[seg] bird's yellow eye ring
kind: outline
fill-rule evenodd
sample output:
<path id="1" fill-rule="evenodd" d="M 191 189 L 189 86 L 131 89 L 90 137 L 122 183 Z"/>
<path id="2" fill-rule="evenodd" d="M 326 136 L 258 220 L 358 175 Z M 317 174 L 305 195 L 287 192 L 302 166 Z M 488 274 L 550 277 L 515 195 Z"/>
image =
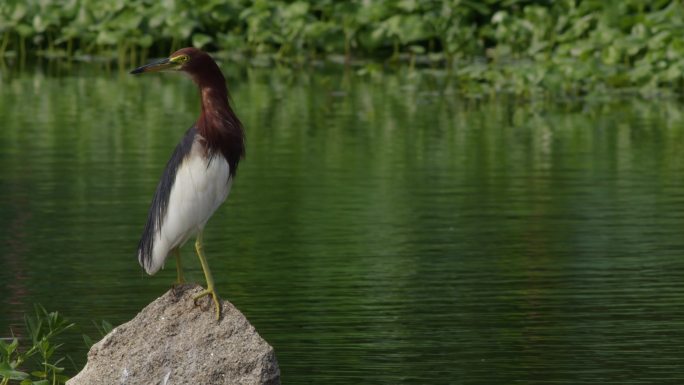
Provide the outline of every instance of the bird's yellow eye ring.
<path id="1" fill-rule="evenodd" d="M 173 63 L 182 64 L 186 63 L 189 59 L 190 58 L 186 55 L 181 55 L 171 59 L 171 60 Z"/>

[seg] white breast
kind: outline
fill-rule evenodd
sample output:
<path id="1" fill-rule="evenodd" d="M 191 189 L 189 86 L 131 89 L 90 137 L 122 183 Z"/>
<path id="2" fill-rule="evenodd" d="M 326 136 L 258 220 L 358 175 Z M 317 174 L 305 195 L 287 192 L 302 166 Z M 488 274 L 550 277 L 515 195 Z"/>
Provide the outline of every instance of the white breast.
<path id="1" fill-rule="evenodd" d="M 195 141 L 191 151 L 178 168 L 175 180 L 169 196 L 169 200 L 165 216 L 160 229 L 155 230 L 155 238 L 152 256 L 153 263 L 148 273 L 153 274 L 161 268 L 170 251 L 181 246 L 190 238 L 203 229 L 206 223 L 216 210 L 225 200 L 231 188 L 232 180 L 229 176 L 229 165 L 222 155 L 217 155 L 210 160 L 205 156 L 203 148 L 199 142 Z"/>

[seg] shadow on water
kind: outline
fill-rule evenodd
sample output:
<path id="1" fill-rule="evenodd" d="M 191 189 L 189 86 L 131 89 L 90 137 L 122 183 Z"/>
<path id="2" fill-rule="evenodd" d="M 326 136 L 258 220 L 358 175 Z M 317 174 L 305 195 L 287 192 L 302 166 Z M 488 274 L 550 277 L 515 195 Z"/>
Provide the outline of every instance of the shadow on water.
<path id="1" fill-rule="evenodd" d="M 465 100 L 459 97 L 457 82 L 429 71 L 361 76 L 345 72 L 231 68 L 224 64 L 237 110 L 249 133 L 247 155 L 229 200 L 209 222 L 205 236 L 207 253 L 221 295 L 235 303 L 276 349 L 286 383 L 522 383 L 677 382 L 683 379 L 684 276 L 684 198 L 684 110 L 677 100 L 646 101 L 623 98 L 594 103 L 567 101 L 561 103 Z M 0 87 L 0 227 L 0 326 L 3 334 L 37 303 L 60 312 L 95 336 L 91 320 L 125 321 L 168 288 L 174 278 L 173 262 L 155 277 L 143 276 L 134 255 L 153 189 L 174 145 L 198 114 L 197 92 L 182 76 L 150 76 L 144 79 L 92 69 L 80 64 L 51 76 L 38 69 L 4 75 Z M 204 276 L 188 245 L 184 250 L 188 278 L 201 282 Z M 66 347 L 79 364 L 83 364 L 85 351 L 77 335 Z"/>

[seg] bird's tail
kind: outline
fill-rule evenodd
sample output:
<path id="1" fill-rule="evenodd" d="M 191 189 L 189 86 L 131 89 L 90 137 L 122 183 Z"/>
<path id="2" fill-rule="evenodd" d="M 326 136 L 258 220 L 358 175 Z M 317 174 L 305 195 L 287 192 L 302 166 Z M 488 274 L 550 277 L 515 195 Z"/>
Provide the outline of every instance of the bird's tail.
<path id="1" fill-rule="evenodd" d="M 149 275 L 153 275 L 160 269 L 163 264 L 163 257 L 160 262 L 158 258 L 154 258 L 155 244 L 155 236 L 154 231 L 152 231 L 153 226 L 148 222 L 139 243 L 137 253 L 139 263 Z"/>

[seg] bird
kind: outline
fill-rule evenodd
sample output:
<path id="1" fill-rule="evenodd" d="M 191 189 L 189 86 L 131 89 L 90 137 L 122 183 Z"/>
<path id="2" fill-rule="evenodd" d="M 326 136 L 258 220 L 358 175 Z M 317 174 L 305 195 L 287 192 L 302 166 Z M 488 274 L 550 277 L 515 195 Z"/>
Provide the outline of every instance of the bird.
<path id="1" fill-rule="evenodd" d="M 207 52 L 188 46 L 176 51 L 166 58 L 154 60 L 129 72 L 134 75 L 164 71 L 177 71 L 189 75 L 199 89 L 201 111 L 198 119 L 185 133 L 175 148 L 163 172 L 154 194 L 137 251 L 138 262 L 150 276 L 163 267 L 170 253 L 176 256 L 177 284 L 185 283 L 181 262 L 180 249 L 186 241 L 195 235 L 195 251 L 201 263 L 207 287 L 194 297 L 194 304 L 202 297 L 211 296 L 216 308 L 216 317 L 220 320 L 221 307 L 211 272 L 204 252 L 203 233 L 207 221 L 228 197 L 240 162 L 245 156 L 245 136 L 242 123 L 232 109 L 225 79 L 218 65 Z"/>

